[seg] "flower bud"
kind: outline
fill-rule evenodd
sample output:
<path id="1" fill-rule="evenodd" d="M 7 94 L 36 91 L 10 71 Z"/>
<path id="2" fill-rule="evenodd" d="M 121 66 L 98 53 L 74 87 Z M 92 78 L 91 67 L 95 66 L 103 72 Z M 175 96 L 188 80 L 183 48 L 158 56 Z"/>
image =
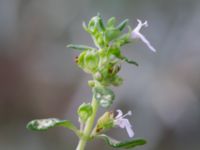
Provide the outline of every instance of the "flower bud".
<path id="1" fill-rule="evenodd" d="M 93 112 L 92 107 L 90 103 L 84 103 L 80 105 L 77 112 L 81 121 L 85 123 L 90 116 L 91 116 Z"/>
<path id="2" fill-rule="evenodd" d="M 96 15 L 98 16 L 93 17 L 90 21 L 88 25 L 88 28 L 94 33 L 98 31 L 102 31 L 106 29 L 105 28 L 103 24 L 103 22 L 100 16 L 101 15 Z"/>
<path id="3" fill-rule="evenodd" d="M 116 23 L 116 19 L 117 18 L 114 17 L 110 18 L 107 22 L 107 27 L 109 28 L 110 27 L 114 27 Z"/>
<path id="4" fill-rule="evenodd" d="M 89 30 L 93 32 L 97 31 L 97 25 L 99 18 L 100 17 L 96 16 L 94 17 L 89 21 L 88 26 Z"/>
<path id="5" fill-rule="evenodd" d="M 95 128 L 94 129 L 95 135 L 97 132 L 97 134 L 103 131 L 108 130 L 113 127 L 114 127 L 114 114 L 111 112 L 105 112 L 98 120 Z"/>
<path id="6" fill-rule="evenodd" d="M 113 56 L 113 55 L 118 58 L 119 57 L 121 56 L 121 52 L 119 47 L 113 46 L 109 48 L 108 51 L 109 56 Z"/>
<path id="7" fill-rule="evenodd" d="M 123 79 L 120 77 L 116 75 L 115 77 L 114 75 L 114 81 L 113 79 L 112 83 L 114 86 L 118 86 L 122 84 L 123 83 Z"/>
<path id="8" fill-rule="evenodd" d="M 114 75 L 115 74 L 119 72 L 121 68 L 121 66 L 119 65 L 115 65 L 110 68 L 108 70 L 109 73 Z"/>
<path id="9" fill-rule="evenodd" d="M 84 68 L 84 60 L 86 53 L 86 51 L 83 52 L 79 54 L 81 55 L 78 56 L 76 61 L 78 65 L 82 68 Z"/>
<path id="10" fill-rule="evenodd" d="M 98 45 L 103 46 L 104 45 L 104 41 L 102 37 L 103 36 L 99 36 L 96 41 L 98 44 Z"/>
<path id="11" fill-rule="evenodd" d="M 84 69 L 87 70 L 85 71 L 90 73 L 91 72 L 95 72 L 97 70 L 99 61 L 99 57 L 97 53 L 98 52 L 92 51 L 88 51 L 86 55 L 85 54 L 84 63 Z"/>
<path id="12" fill-rule="evenodd" d="M 94 87 L 95 85 L 95 81 L 94 80 L 90 80 L 89 79 L 88 84 L 90 87 Z"/>
<path id="13" fill-rule="evenodd" d="M 101 73 L 100 72 L 96 72 L 94 76 L 95 79 L 99 81 L 101 81 L 103 79 Z"/>
<path id="14" fill-rule="evenodd" d="M 104 40 L 108 42 L 112 41 L 112 40 L 117 38 L 120 34 L 121 33 L 120 30 L 113 28 L 111 29 L 107 29 L 105 32 L 104 36 Z"/>

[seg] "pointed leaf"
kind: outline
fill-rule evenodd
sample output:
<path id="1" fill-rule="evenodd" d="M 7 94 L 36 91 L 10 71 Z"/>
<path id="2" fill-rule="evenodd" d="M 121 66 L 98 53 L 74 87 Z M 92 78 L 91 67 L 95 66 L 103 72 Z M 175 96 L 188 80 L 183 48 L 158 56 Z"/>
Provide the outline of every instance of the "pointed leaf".
<path id="1" fill-rule="evenodd" d="M 103 21 L 101 17 L 100 13 L 97 13 L 97 15 L 99 18 L 99 25 L 102 31 L 106 30 L 105 29 L 105 25 L 104 27 Z"/>
<path id="2" fill-rule="evenodd" d="M 88 28 L 85 22 L 83 22 L 82 25 L 83 29 L 87 32 L 91 34 L 92 33 Z"/>
<path id="3" fill-rule="evenodd" d="M 140 65 L 136 62 L 131 60 L 130 60 L 126 57 L 122 57 L 121 59 L 130 64 L 132 64 L 138 66 Z"/>
<path id="4" fill-rule="evenodd" d="M 113 27 L 114 27 L 116 23 L 116 19 L 117 18 L 114 17 L 110 18 L 107 22 L 107 26 L 108 28 Z"/>
<path id="5" fill-rule="evenodd" d="M 78 130 L 70 121 L 66 120 L 62 120 L 55 118 L 49 118 L 45 119 L 39 119 L 33 120 L 28 123 L 26 127 L 31 130 L 36 131 L 45 131 L 51 128 L 55 127 L 60 126 L 71 129 L 72 130 L 77 133 L 78 131 Z"/>
<path id="6" fill-rule="evenodd" d="M 120 23 L 117 27 L 117 29 L 119 29 L 121 31 L 125 28 L 129 20 L 127 19 L 126 19 Z"/>
<path id="7" fill-rule="evenodd" d="M 91 50 L 95 48 L 93 48 L 88 46 L 82 45 L 78 45 L 70 44 L 66 46 L 69 48 L 73 48 L 74 49 L 83 51 L 84 50 Z"/>
<path id="8" fill-rule="evenodd" d="M 118 141 L 104 134 L 100 134 L 102 135 L 98 135 L 97 137 L 102 139 L 110 146 L 116 148 L 123 148 L 128 149 L 133 148 L 137 146 L 141 146 L 147 143 L 146 142 L 144 139 L 137 139 L 126 141 Z"/>

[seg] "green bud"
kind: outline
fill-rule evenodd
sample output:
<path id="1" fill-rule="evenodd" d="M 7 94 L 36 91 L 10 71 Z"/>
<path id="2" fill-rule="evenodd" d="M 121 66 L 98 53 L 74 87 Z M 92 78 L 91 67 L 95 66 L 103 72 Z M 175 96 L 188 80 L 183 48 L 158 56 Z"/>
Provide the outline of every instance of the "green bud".
<path id="1" fill-rule="evenodd" d="M 96 28 L 97 30 L 97 26 L 96 26 L 98 18 L 100 17 L 96 16 L 94 17 L 89 21 L 88 26 L 89 30 L 93 32 L 95 31 Z"/>
<path id="2" fill-rule="evenodd" d="M 114 75 L 118 73 L 120 71 L 121 67 L 120 65 L 113 65 L 113 66 L 108 69 L 110 70 L 108 70 L 110 74 Z"/>
<path id="3" fill-rule="evenodd" d="M 96 72 L 94 76 L 95 79 L 99 81 L 103 80 L 102 79 L 102 76 L 100 72 Z"/>
<path id="4" fill-rule="evenodd" d="M 109 55 L 113 55 L 117 57 L 118 59 L 121 55 L 120 48 L 115 46 L 113 46 L 108 49 L 108 53 Z"/>
<path id="5" fill-rule="evenodd" d="M 88 84 L 90 87 L 94 87 L 95 85 L 95 81 L 94 80 L 90 80 L 89 79 Z"/>
<path id="6" fill-rule="evenodd" d="M 91 32 L 88 28 L 85 22 L 83 22 L 82 25 L 83 29 L 87 32 L 91 34 Z"/>
<path id="7" fill-rule="evenodd" d="M 86 72 L 89 73 L 93 73 L 98 69 L 99 57 L 97 52 L 93 50 L 94 51 L 89 50 L 87 51 L 85 51 L 80 54 L 79 57 L 77 57 L 76 61 L 79 66 Z"/>
<path id="8" fill-rule="evenodd" d="M 103 46 L 104 45 L 104 41 L 102 37 L 100 35 L 97 39 L 97 41 L 98 45 Z"/>
<path id="9" fill-rule="evenodd" d="M 107 26 L 108 28 L 113 27 L 115 26 L 116 22 L 116 18 L 115 17 L 111 17 L 107 22 Z"/>
<path id="10" fill-rule="evenodd" d="M 91 116 L 93 112 L 92 107 L 90 103 L 84 103 L 80 105 L 77 112 L 81 121 L 85 123 L 90 116 Z"/>
<path id="11" fill-rule="evenodd" d="M 118 86 L 122 84 L 123 83 L 123 79 L 120 77 L 116 75 L 114 78 L 114 81 L 113 79 L 112 83 L 114 86 Z"/>
<path id="12" fill-rule="evenodd" d="M 84 66 L 84 61 L 86 53 L 88 52 L 85 51 L 81 53 L 80 54 L 77 59 L 76 61 L 78 65 L 82 68 L 84 68 L 85 64 Z"/>
<path id="13" fill-rule="evenodd" d="M 97 52 L 95 51 L 87 51 L 87 54 L 85 55 L 84 62 L 84 70 L 85 68 L 86 72 L 90 72 L 88 73 L 93 72 L 94 72 L 98 69 L 99 57 Z"/>
<path id="14" fill-rule="evenodd" d="M 101 15 L 98 15 L 94 17 L 89 21 L 88 27 L 90 31 L 91 30 L 93 32 L 100 31 L 104 31 L 105 29 L 103 22 L 100 16 Z"/>
<path id="15" fill-rule="evenodd" d="M 107 108 L 108 107 L 112 104 L 115 97 L 115 96 L 112 90 L 108 88 L 102 87 L 95 87 L 93 90 L 94 95 L 97 101 L 99 101 L 99 104 L 103 107 Z"/>
<path id="16" fill-rule="evenodd" d="M 119 45 L 120 47 L 126 44 L 130 43 L 130 33 L 126 33 L 128 34 L 125 34 L 121 36 L 117 39 L 116 39 L 115 43 L 116 41 L 116 45 Z"/>
<path id="17" fill-rule="evenodd" d="M 114 114 L 111 112 L 105 112 L 98 120 L 93 132 L 96 132 L 93 134 L 98 134 L 103 131 L 111 129 L 113 126 L 114 128 L 114 124 L 113 122 L 114 118 Z"/>
<path id="18" fill-rule="evenodd" d="M 121 33 L 120 30 L 113 28 L 109 29 L 108 28 L 105 32 L 104 36 L 104 40 L 107 42 L 109 42 L 117 38 L 120 34 Z"/>

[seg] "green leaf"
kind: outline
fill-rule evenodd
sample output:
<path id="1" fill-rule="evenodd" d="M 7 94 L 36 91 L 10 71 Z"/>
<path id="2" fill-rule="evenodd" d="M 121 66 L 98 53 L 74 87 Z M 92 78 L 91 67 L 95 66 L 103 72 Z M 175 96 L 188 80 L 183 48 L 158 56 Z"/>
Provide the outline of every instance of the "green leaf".
<path id="1" fill-rule="evenodd" d="M 97 13 L 97 15 L 99 18 L 99 25 L 102 31 L 106 30 L 105 29 L 105 25 L 104 27 L 103 21 L 101 17 L 100 13 Z"/>
<path id="2" fill-rule="evenodd" d="M 137 139 L 126 141 L 118 141 L 104 134 L 100 134 L 102 135 L 95 136 L 102 139 L 110 146 L 116 148 L 121 148 L 128 149 L 133 148 L 137 146 L 141 146 L 147 143 L 146 142 L 144 139 Z"/>
<path id="3" fill-rule="evenodd" d="M 78 130 L 70 121 L 66 120 L 62 120 L 55 118 L 48 118 L 46 119 L 39 119 L 33 120 L 28 123 L 26 127 L 31 130 L 36 131 L 45 131 L 49 129 L 54 127 L 61 126 L 67 128 L 68 128 L 73 131 L 77 133 L 78 131 Z"/>
<path id="4" fill-rule="evenodd" d="M 85 22 L 83 22 L 82 25 L 83 29 L 87 32 L 91 34 L 93 33 L 88 29 L 88 28 Z"/>
<path id="5" fill-rule="evenodd" d="M 129 20 L 127 19 L 126 19 L 120 23 L 117 27 L 117 29 L 119 29 L 121 31 L 125 28 Z"/>
<path id="6" fill-rule="evenodd" d="M 140 65 L 136 62 L 131 60 L 130 60 L 126 57 L 122 57 L 121 59 L 130 64 L 132 64 L 138 66 Z"/>
<path id="7" fill-rule="evenodd" d="M 70 44 L 66 46 L 69 48 L 73 48 L 74 49 L 83 51 L 84 50 L 93 50 L 94 48 L 88 46 L 82 45 L 78 45 Z"/>

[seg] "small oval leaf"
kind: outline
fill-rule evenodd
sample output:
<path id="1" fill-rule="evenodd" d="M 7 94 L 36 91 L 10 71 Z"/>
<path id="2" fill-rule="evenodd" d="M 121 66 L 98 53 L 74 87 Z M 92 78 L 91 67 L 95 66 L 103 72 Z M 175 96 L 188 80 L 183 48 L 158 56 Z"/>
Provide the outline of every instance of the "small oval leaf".
<path id="1" fill-rule="evenodd" d="M 26 127 L 31 130 L 36 131 L 45 131 L 49 129 L 50 128 L 56 127 L 59 126 L 65 127 L 70 129 L 76 132 L 79 130 L 69 121 L 67 120 L 62 120 L 55 118 L 48 118 L 46 119 L 39 119 L 33 120 L 28 123 Z"/>
<path id="2" fill-rule="evenodd" d="M 126 141 L 118 141 L 104 134 L 100 134 L 102 135 L 95 136 L 102 139 L 110 146 L 116 148 L 123 148 L 128 149 L 133 148 L 137 146 L 141 146 L 147 143 L 146 142 L 144 139 L 137 139 Z"/>

